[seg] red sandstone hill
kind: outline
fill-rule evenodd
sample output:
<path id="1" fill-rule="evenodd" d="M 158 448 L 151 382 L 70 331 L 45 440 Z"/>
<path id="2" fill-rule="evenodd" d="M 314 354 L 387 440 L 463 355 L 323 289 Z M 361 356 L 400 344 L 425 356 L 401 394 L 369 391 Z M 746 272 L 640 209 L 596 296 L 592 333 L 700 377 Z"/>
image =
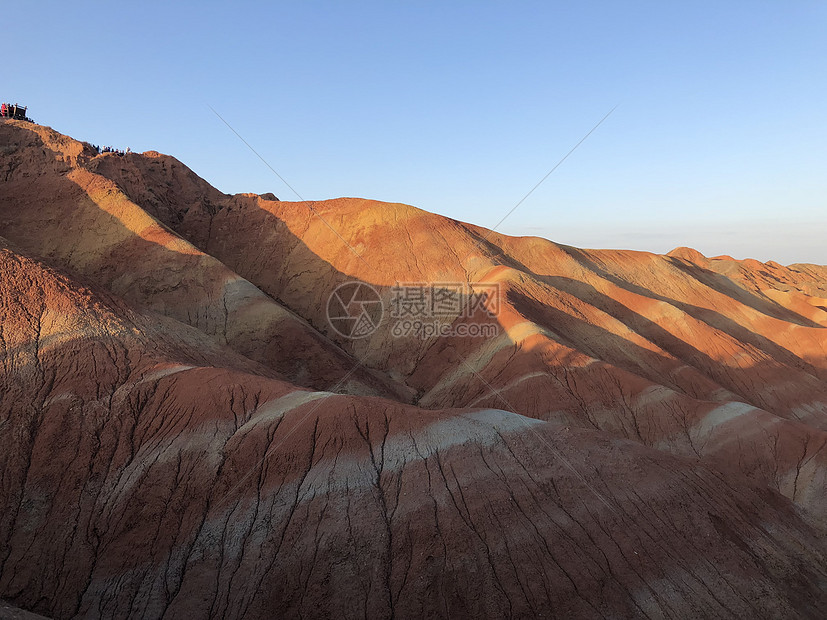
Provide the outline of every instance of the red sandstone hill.
<path id="1" fill-rule="evenodd" d="M 536 238 L 513 238 L 403 205 L 353 199 L 296 204 L 219 192 L 172 157 L 156 153 L 105 155 L 45 127 L 10 120 L 0 124 L 0 583 L 0 600 L 49 617 L 634 617 L 825 617 L 827 605 L 827 268 L 707 257 L 683 247 L 664 256 L 638 252 L 582 250 Z M 372 285 L 390 309 L 396 283 L 461 284 L 464 291 L 489 291 L 491 337 L 398 335 L 389 313 L 367 337 L 351 340 L 336 334 L 326 316 L 328 298 L 339 284 L 356 280 Z M 472 321 L 457 311 L 440 319 L 456 328 Z"/>

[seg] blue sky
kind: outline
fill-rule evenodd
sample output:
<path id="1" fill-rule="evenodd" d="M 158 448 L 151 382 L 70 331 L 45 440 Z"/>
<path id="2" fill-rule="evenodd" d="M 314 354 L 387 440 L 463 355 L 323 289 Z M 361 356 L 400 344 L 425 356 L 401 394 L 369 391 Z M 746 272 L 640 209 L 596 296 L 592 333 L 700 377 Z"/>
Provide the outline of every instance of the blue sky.
<path id="1" fill-rule="evenodd" d="M 536 235 L 577 246 L 626 248 L 663 252 L 679 245 L 693 246 L 710 256 L 723 253 L 766 260 L 827 263 L 827 2 L 430 2 L 148 3 L 86 2 L 17 3 L 0 14 L 0 40 L 22 60 L 0 68 L 0 98 L 28 105 L 33 119 L 79 139 L 136 150 L 157 150 L 176 156 L 224 192 L 273 192 L 282 199 L 297 199 L 208 108 L 212 106 L 306 199 L 358 196 L 408 204 L 484 226 L 493 227 L 610 108 L 619 107 L 499 228 L 504 233 Z"/>

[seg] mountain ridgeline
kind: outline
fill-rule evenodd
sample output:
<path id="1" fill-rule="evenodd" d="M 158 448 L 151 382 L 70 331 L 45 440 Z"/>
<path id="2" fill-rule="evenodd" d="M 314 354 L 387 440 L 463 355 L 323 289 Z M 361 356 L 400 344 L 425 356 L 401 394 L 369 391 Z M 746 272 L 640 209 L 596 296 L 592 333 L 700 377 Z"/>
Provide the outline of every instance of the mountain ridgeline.
<path id="1" fill-rule="evenodd" d="M 287 618 L 558 617 L 563 618 L 826 617 L 827 601 L 827 267 L 706 257 L 685 247 L 664 255 L 629 251 L 585 250 L 533 237 L 511 237 L 404 205 L 349 198 L 308 203 L 277 201 L 273 195 L 223 195 L 173 157 L 156 153 L 104 153 L 44 126 L 6 119 L 0 127 L 0 600 L 49 618 Z M 349 314 L 374 304 L 358 337 L 342 331 Z M 345 319 L 331 321 L 332 298 Z"/>

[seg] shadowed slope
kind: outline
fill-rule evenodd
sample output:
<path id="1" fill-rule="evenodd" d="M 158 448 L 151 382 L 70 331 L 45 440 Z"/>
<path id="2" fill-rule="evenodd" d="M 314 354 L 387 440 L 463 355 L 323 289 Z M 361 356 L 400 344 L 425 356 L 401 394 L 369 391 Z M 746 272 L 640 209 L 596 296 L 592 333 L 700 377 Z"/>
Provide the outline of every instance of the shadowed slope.
<path id="1" fill-rule="evenodd" d="M 174 159 L 156 153 L 100 156 L 48 128 L 0 122 L 0 233 L 12 241 L 0 243 L 0 552 L 0 600 L 53 617 L 210 618 L 331 617 L 823 617 L 827 606 L 825 381 L 827 372 L 822 267 L 762 268 L 745 261 L 732 278 L 712 260 L 686 250 L 663 257 L 640 252 L 586 251 L 534 238 L 512 238 L 403 205 L 344 198 L 310 205 L 220 194 Z M 446 317 L 454 326 L 480 318 L 500 330 L 496 338 L 394 336 L 392 320 L 358 342 L 324 337 L 326 300 L 336 285 L 355 278 L 370 282 L 389 303 L 395 282 L 497 284 L 497 316 Z M 348 378 L 357 358 L 369 365 L 346 389 L 390 395 L 391 399 L 322 391 Z M 363 257 L 358 259 L 314 209 Z M 403 403 L 415 391 L 420 408 Z"/>
<path id="2" fill-rule="evenodd" d="M 395 385 L 379 375 L 354 366 L 354 361 L 300 318 L 221 263 L 184 240 L 131 201 L 113 182 L 90 171 L 102 160 L 122 162 L 138 156 L 99 155 L 91 148 L 44 127 L 18 122 L 0 124 L 0 143 L 4 154 L 0 161 L 0 176 L 5 172 L 5 181 L 0 188 L 0 233 L 27 251 L 45 258 L 52 264 L 81 275 L 136 304 L 189 324 L 249 357 L 270 366 L 289 379 L 311 387 L 406 397 Z M 207 197 L 217 199 L 222 195 L 202 182 L 198 184 L 208 187 Z"/>
<path id="3" fill-rule="evenodd" d="M 756 292 L 700 264 L 678 256 L 660 256 L 638 252 L 580 250 L 535 238 L 511 238 L 405 206 L 350 198 L 309 204 L 269 201 L 249 195 L 233 197 L 206 219 L 195 207 L 169 223 L 204 243 L 203 248 L 322 330 L 328 329 L 324 314 L 327 298 L 338 284 L 358 277 L 380 289 L 389 307 L 394 282 L 455 282 L 499 285 L 499 338 L 395 338 L 388 320 L 368 339 L 339 343 L 369 364 L 404 380 L 419 394 L 418 404 L 429 407 L 483 406 L 508 409 L 532 417 L 603 430 L 675 453 L 704 457 L 726 470 L 743 472 L 824 515 L 827 478 L 827 315 L 806 292 L 827 287 L 818 269 L 772 268 L 797 286 L 791 293 L 774 288 Z M 137 158 L 131 163 L 136 170 L 155 165 Z M 785 305 L 783 295 L 795 295 L 795 302 Z M 336 233 L 363 257 L 358 258 Z"/>
<path id="4" fill-rule="evenodd" d="M 221 356 L 197 330 L 189 330 L 190 341 L 121 305 L 7 249 L 0 253 L 2 316 L 2 465 L 0 590 L 7 601 L 56 617 L 240 617 L 493 617 L 550 614 L 569 617 L 693 615 L 817 615 L 824 605 L 824 541 L 781 496 L 729 484 L 700 465 L 601 434 L 559 427 L 498 410 L 427 411 L 384 400 L 296 390 L 287 384 L 218 364 Z"/>

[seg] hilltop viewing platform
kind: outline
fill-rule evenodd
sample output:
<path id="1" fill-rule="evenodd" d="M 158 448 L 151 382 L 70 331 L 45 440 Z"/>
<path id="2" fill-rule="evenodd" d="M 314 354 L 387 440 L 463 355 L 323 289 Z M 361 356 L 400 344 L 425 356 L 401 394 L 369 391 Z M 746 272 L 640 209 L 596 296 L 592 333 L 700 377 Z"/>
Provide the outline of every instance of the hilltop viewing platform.
<path id="1" fill-rule="evenodd" d="M 30 122 L 34 122 L 32 119 L 27 117 L 27 106 L 22 106 L 16 103 L 12 104 L 4 102 L 0 106 L 0 119 L 12 119 Z"/>

